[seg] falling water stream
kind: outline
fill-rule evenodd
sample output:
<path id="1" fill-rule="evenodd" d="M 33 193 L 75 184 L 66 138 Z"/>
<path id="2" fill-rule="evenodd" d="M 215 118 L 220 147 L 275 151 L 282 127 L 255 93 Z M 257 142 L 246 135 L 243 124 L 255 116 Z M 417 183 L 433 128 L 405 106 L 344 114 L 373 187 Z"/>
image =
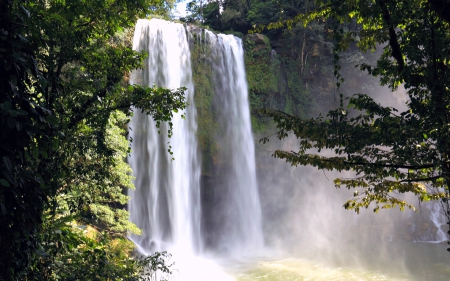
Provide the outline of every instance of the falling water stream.
<path id="1" fill-rule="evenodd" d="M 159 134 L 154 121 L 143 113 L 136 111 L 130 125 L 130 137 L 133 141 L 133 150 L 129 162 L 136 177 L 135 182 L 136 190 L 129 193 L 131 200 L 129 204 L 130 220 L 143 230 L 143 235 L 131 237 L 141 253 L 146 254 L 165 250 L 171 253 L 174 261 L 177 265 L 177 270 L 174 274 L 177 280 L 210 280 L 208 273 L 200 279 L 201 264 L 209 264 L 211 274 L 226 276 L 218 266 L 208 260 L 203 260 L 199 257 L 202 247 L 200 232 L 200 168 L 196 137 L 196 111 L 193 97 L 194 89 L 190 61 L 190 55 L 185 28 L 181 25 L 159 20 L 139 20 L 136 25 L 133 46 L 135 50 L 148 52 L 147 67 L 132 74 L 131 82 L 149 86 L 155 85 L 172 89 L 182 86 L 186 87 L 186 100 L 190 105 L 186 110 L 175 115 L 173 119 L 173 136 L 169 139 L 166 134 L 167 128 L 166 124 L 161 125 L 161 134 Z M 170 145 L 176 160 L 172 160 L 172 155 L 167 152 Z M 182 113 L 187 117 L 184 121 L 181 117 Z"/>
<path id="2" fill-rule="evenodd" d="M 175 267 L 174 279 L 190 281 L 256 280 L 448 280 L 450 275 L 449 257 L 441 254 L 440 245 L 406 242 L 398 243 L 390 235 L 392 229 L 397 229 L 399 236 L 405 235 L 396 222 L 406 221 L 404 217 L 396 220 L 365 215 L 355 219 L 354 214 L 341 209 L 348 193 L 331 189 L 328 177 L 310 168 L 294 169 L 269 157 L 255 160 L 255 149 L 251 126 L 242 41 L 235 36 L 218 34 L 205 30 L 201 33 L 210 49 L 209 59 L 214 85 L 214 104 L 217 127 L 216 141 L 221 162 L 217 167 L 217 205 L 202 211 L 201 190 L 201 157 L 196 136 L 197 126 L 193 79 L 189 41 L 194 31 L 180 24 L 154 19 L 137 21 L 133 44 L 135 50 L 147 52 L 146 68 L 132 72 L 129 83 L 174 89 L 182 86 L 187 88 L 186 97 L 189 106 L 185 111 L 175 114 L 173 121 L 173 136 L 168 139 L 166 123 L 159 128 L 151 118 L 136 109 L 130 125 L 130 138 L 132 142 L 132 151 L 129 162 L 134 172 L 136 190 L 129 193 L 131 200 L 128 206 L 132 220 L 144 233 L 130 237 L 143 255 L 165 250 L 172 254 Z M 445 240 L 441 219 L 434 206 L 427 206 L 431 220 L 441 224 L 425 235 L 435 240 Z M 215 223 L 210 225 L 214 230 L 202 231 L 202 214 Z M 406 226 L 420 228 L 423 222 L 417 219 Z M 209 244 L 205 245 L 205 232 L 210 234 Z M 261 165 L 257 174 L 255 166 L 256 160 Z M 173 156 L 167 152 L 173 150 Z"/>
<path id="3" fill-rule="evenodd" d="M 186 38 L 186 34 L 183 26 L 160 20 L 138 20 L 133 44 L 134 50 L 145 51 L 149 54 L 146 63 L 149 67 L 133 72 L 130 83 L 137 83 L 150 86 L 155 85 L 172 89 L 183 86 L 187 87 L 186 96 L 187 102 L 192 105 L 184 112 L 187 120 L 182 120 L 181 112 L 175 115 L 173 119 L 174 134 L 170 140 L 167 136 L 167 127 L 165 123 L 158 130 L 154 121 L 143 113 L 136 111 L 131 123 L 130 137 L 133 141 L 133 152 L 129 160 L 136 177 L 135 183 L 136 191 L 131 191 L 129 207 L 131 218 L 143 231 L 144 235 L 131 237 L 144 253 L 150 253 L 163 250 L 179 249 L 187 253 L 195 253 L 201 251 L 200 231 L 200 221 L 199 186 L 200 170 L 195 133 L 196 129 L 195 108 L 193 101 L 193 93 L 194 89 L 190 64 L 190 54 Z M 168 153 L 169 142 L 177 161 L 171 161 L 172 155 Z M 160 135 L 157 130 L 163 131 Z"/>
<path id="4" fill-rule="evenodd" d="M 242 43 L 240 39 L 232 35 L 216 34 L 206 29 L 205 33 L 206 41 L 211 49 L 211 58 L 215 91 L 215 101 L 219 135 L 216 139 L 219 149 L 222 162 L 227 163 L 219 168 L 218 174 L 221 200 L 224 208 L 218 211 L 221 222 L 221 234 L 215 239 L 215 244 L 219 245 L 221 251 L 231 256 L 241 256 L 254 253 L 262 248 L 263 242 L 261 223 L 261 208 L 257 185 L 255 165 L 255 150 L 251 127 L 248 97 L 248 89 L 243 58 L 244 58 Z"/>

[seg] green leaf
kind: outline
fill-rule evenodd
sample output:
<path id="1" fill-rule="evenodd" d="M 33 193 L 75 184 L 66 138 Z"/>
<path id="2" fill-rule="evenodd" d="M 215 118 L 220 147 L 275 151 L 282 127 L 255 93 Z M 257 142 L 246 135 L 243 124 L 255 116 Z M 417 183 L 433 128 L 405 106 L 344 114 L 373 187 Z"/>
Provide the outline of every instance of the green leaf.
<path id="1" fill-rule="evenodd" d="M 10 116 L 7 117 L 7 123 L 10 128 L 14 128 L 15 127 L 17 122 L 15 118 L 10 115 Z"/>
<path id="2" fill-rule="evenodd" d="M 2 203 L 0 203 L 1 210 L 3 215 L 6 215 L 7 213 L 6 206 Z"/>
<path id="3" fill-rule="evenodd" d="M 7 170 L 11 172 L 12 170 L 12 165 L 10 159 L 8 157 L 4 156 L 3 158 L 2 156 L 2 161 L 5 165 Z"/>
<path id="4" fill-rule="evenodd" d="M 6 102 L 0 104 L 0 108 L 1 108 L 6 111 L 9 111 L 11 108 L 11 103 L 10 101 L 6 101 Z"/>
<path id="5" fill-rule="evenodd" d="M 57 118 L 54 116 L 49 114 L 49 115 L 46 116 L 46 119 L 50 124 L 55 126 L 58 125 L 58 118 Z"/>
<path id="6" fill-rule="evenodd" d="M 1 180 L 0 178 L 0 184 L 5 187 L 10 187 L 10 185 L 8 181 L 6 179 L 2 178 Z"/>
<path id="7" fill-rule="evenodd" d="M 11 75 L 10 78 L 10 79 L 12 86 L 16 87 L 17 85 L 17 77 L 15 75 Z"/>

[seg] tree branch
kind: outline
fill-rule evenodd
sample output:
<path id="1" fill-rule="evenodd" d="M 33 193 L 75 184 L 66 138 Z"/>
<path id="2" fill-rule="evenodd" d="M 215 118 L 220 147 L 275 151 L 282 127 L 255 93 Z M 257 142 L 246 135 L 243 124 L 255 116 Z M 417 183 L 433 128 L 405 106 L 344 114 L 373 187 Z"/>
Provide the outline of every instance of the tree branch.
<path id="1" fill-rule="evenodd" d="M 357 165 L 367 166 L 384 167 L 384 168 L 409 169 L 415 170 L 422 169 L 431 168 L 435 166 L 434 164 L 414 165 L 406 165 L 384 164 L 379 163 L 363 162 L 352 162 L 344 160 L 343 160 L 342 164 L 358 166 Z M 320 155 L 321 159 L 317 159 L 318 161 L 327 162 L 336 162 L 329 158 L 321 156 Z M 290 153 L 297 156 L 302 156 L 296 152 L 292 151 Z M 278 150 L 276 151 L 284 152 L 286 151 L 283 151 Z M 339 157 L 340 159 L 344 159 L 343 157 Z M 310 155 L 312 154 L 308 154 L 306 155 Z"/>
<path id="2" fill-rule="evenodd" d="M 378 0 L 377 3 L 381 9 L 382 11 L 383 20 L 385 21 L 388 26 L 389 36 L 389 44 L 391 48 L 392 52 L 392 55 L 397 62 L 399 68 L 399 72 L 403 72 L 402 71 L 404 67 L 404 62 L 402 52 L 399 44 L 398 41 L 397 35 L 394 28 L 388 8 L 385 1 L 383 0 Z"/>
<path id="3" fill-rule="evenodd" d="M 426 178 L 414 179 L 402 180 L 399 182 L 408 182 L 406 183 L 415 182 L 420 182 L 438 180 L 436 179 L 444 178 L 441 176 L 433 176 L 435 177 L 430 177 Z"/>

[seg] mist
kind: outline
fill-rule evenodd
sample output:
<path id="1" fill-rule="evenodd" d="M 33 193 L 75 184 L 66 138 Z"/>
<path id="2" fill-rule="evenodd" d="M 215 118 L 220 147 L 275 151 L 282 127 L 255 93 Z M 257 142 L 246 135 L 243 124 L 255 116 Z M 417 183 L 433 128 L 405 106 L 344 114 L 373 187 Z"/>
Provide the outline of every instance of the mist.
<path id="1" fill-rule="evenodd" d="M 382 209 L 377 213 L 373 212 L 374 205 L 357 213 L 352 210 L 346 210 L 343 206 L 345 202 L 353 197 L 354 190 L 335 187 L 333 180 L 337 178 L 348 178 L 356 176 L 352 172 L 322 171 L 310 166 L 292 167 L 283 160 L 270 157 L 275 150 L 297 151 L 299 141 L 293 135 L 281 141 L 273 136 L 268 143 L 256 145 L 257 172 L 263 217 L 263 229 L 267 249 L 275 249 L 280 256 L 300 258 L 314 261 L 327 266 L 372 270 L 386 274 L 392 278 L 411 280 L 446 280 L 450 267 L 447 266 L 450 258 L 445 245 L 447 227 L 439 202 L 419 202 L 413 194 L 396 194 L 401 198 L 414 205 L 417 210 Z M 402 86 L 393 93 L 386 87 L 377 86 L 372 88 L 370 96 L 377 102 L 385 106 L 393 107 L 400 111 L 406 110 L 407 94 Z M 341 90 L 349 96 L 357 92 L 355 88 L 345 87 Z M 332 150 L 319 153 L 325 156 L 333 155 Z"/>

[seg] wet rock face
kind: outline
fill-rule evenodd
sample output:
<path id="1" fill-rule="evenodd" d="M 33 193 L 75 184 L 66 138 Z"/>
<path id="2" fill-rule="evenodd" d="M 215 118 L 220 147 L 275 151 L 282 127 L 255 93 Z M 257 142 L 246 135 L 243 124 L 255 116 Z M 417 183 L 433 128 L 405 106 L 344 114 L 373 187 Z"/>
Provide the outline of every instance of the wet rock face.
<path id="1" fill-rule="evenodd" d="M 438 202 L 424 202 L 420 206 L 416 203 L 417 211 L 407 210 L 400 212 L 394 212 L 391 216 L 396 222 L 389 231 L 391 239 L 389 240 L 413 242 L 442 242 L 447 240 L 446 232 L 448 228 L 446 224 L 445 218 L 440 211 L 440 207 Z"/>
<path id="2" fill-rule="evenodd" d="M 438 241 L 442 240 L 441 234 L 444 230 L 445 224 L 442 224 L 438 221 L 434 222 L 434 221 L 430 219 L 432 215 L 430 210 L 426 209 L 421 216 L 411 216 L 406 222 L 401 232 L 401 240 L 419 242 L 429 242 Z"/>

